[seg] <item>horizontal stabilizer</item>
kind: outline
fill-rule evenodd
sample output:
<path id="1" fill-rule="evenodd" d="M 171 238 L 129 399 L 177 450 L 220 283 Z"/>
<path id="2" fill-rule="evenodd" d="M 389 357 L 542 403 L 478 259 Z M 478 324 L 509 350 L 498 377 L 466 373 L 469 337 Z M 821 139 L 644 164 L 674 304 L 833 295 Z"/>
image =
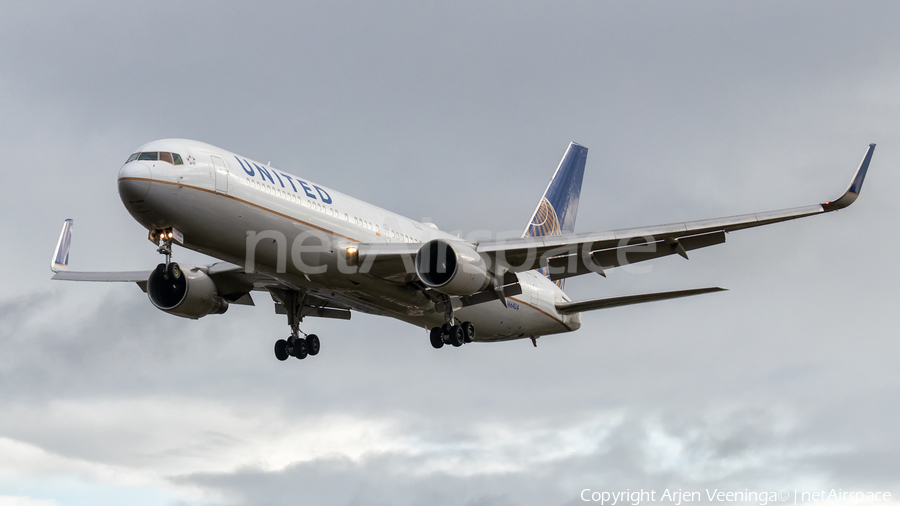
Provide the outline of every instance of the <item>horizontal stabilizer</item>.
<path id="1" fill-rule="evenodd" d="M 565 315 L 587 311 L 656 301 L 690 296 L 727 290 L 727 289 L 720 287 L 703 288 L 633 295 L 600 299 L 573 302 L 561 303 L 556 304 L 556 308 L 559 314 Z"/>

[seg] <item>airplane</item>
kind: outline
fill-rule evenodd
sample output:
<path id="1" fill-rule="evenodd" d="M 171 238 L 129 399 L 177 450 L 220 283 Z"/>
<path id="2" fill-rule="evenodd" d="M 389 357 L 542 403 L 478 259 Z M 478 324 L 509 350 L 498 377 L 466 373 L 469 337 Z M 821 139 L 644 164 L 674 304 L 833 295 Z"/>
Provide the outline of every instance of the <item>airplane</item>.
<path id="1" fill-rule="evenodd" d="M 51 263 L 54 280 L 137 283 L 157 309 L 191 320 L 225 312 L 231 304 L 254 305 L 251 291 L 270 293 L 277 313 L 286 315 L 291 334 L 273 346 L 277 360 L 317 355 L 322 347 L 318 336 L 300 331 L 304 317 L 350 319 L 352 311 L 391 317 L 425 329 L 433 348 L 470 343 L 530 339 L 536 348 L 538 337 L 574 331 L 581 327 L 581 312 L 722 291 L 721 286 L 573 301 L 563 292 L 564 279 L 593 272 L 605 277 L 607 269 L 672 255 L 688 258 L 688 251 L 724 243 L 726 233 L 843 209 L 852 204 L 859 195 L 876 144 L 870 144 L 847 190 L 837 200 L 791 209 L 672 224 L 586 233 L 574 233 L 588 148 L 570 143 L 521 236 L 469 241 L 443 231 L 431 223 L 412 220 L 300 177 L 205 143 L 182 139 L 163 139 L 144 144 L 131 154 L 118 173 L 118 193 L 127 211 L 142 226 L 165 259 L 152 270 L 125 272 L 76 272 L 68 270 L 74 220 L 65 220 Z M 176 245 L 220 259 L 210 265 L 182 265 L 171 259 Z"/>

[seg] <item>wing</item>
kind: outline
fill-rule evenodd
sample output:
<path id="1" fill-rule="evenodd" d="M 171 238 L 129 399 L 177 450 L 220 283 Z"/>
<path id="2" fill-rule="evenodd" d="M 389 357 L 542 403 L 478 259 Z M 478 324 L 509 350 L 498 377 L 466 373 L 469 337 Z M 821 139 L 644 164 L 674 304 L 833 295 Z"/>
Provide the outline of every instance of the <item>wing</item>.
<path id="1" fill-rule="evenodd" d="M 714 219 L 594 233 L 549 236 L 501 241 L 482 242 L 477 245 L 477 251 L 491 257 L 497 263 L 517 272 L 549 266 L 551 280 L 560 279 L 590 272 L 603 273 L 603 269 L 675 254 L 687 257 L 687 251 L 725 242 L 725 233 L 834 211 L 849 206 L 858 198 L 875 146 L 871 143 L 847 190 L 836 200 L 802 207 Z"/>
<path id="2" fill-rule="evenodd" d="M 67 219 L 64 223 L 56 249 L 51 260 L 52 280 L 92 282 L 134 282 L 146 293 L 148 279 L 152 271 L 68 271 L 69 259 L 74 223 L 72 219 Z M 226 262 L 218 262 L 213 264 L 199 267 L 213 280 L 219 293 L 224 299 L 233 304 L 254 305 L 249 293 L 254 290 L 264 290 L 273 287 L 282 287 L 282 283 L 276 279 L 260 273 L 247 274 L 242 267 Z"/>
<path id="3" fill-rule="evenodd" d="M 834 211 L 848 207 L 858 198 L 875 146 L 871 143 L 848 188 L 838 199 L 818 204 L 788 209 L 697 221 L 591 233 L 521 238 L 509 240 L 484 241 L 471 244 L 480 253 L 491 260 L 492 270 L 496 271 L 499 264 L 502 271 L 520 272 L 547 267 L 552 281 L 592 272 L 603 275 L 604 269 L 675 254 L 688 258 L 687 251 L 723 243 L 727 232 L 756 227 Z M 396 282 L 416 282 L 414 262 L 420 244 L 358 244 L 358 265 L 361 272 Z"/>
<path id="4" fill-rule="evenodd" d="M 75 222 L 71 219 L 65 219 L 57 245 L 51 260 L 51 270 L 54 274 L 50 279 L 57 280 L 103 282 L 134 282 L 145 285 L 151 271 L 103 272 L 68 272 L 71 241 Z"/>
<path id="5" fill-rule="evenodd" d="M 350 319 L 350 308 L 334 302 L 304 293 L 304 289 L 262 273 L 246 273 L 243 267 L 226 262 L 218 262 L 210 265 L 198 267 L 215 283 L 219 295 L 231 304 L 255 306 L 250 291 L 269 291 L 275 302 L 275 310 L 277 314 L 286 314 L 285 303 L 292 293 L 302 296 L 300 316 Z M 73 220 L 66 219 L 57 246 L 51 261 L 51 268 L 54 273 L 51 280 L 101 282 L 135 282 L 145 293 L 151 271 L 83 272 L 67 271 L 73 228 Z"/>

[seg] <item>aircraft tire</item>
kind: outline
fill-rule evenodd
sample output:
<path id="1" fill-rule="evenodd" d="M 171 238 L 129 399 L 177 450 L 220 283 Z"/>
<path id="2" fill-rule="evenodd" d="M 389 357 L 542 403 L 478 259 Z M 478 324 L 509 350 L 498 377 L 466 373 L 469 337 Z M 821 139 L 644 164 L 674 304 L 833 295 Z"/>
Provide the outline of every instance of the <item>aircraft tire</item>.
<path id="1" fill-rule="evenodd" d="M 306 337 L 307 349 L 309 355 L 313 356 L 318 354 L 320 350 L 320 341 L 316 334 L 311 334 Z"/>
<path id="2" fill-rule="evenodd" d="M 180 279 L 182 274 L 180 266 L 176 262 L 171 262 L 167 267 L 166 272 L 167 278 Z"/>
<path id="3" fill-rule="evenodd" d="M 435 349 L 439 349 L 444 346 L 443 335 L 443 331 L 441 327 L 433 327 L 430 332 L 430 338 L 431 344 Z"/>
<path id="4" fill-rule="evenodd" d="M 463 332 L 460 326 L 453 325 L 450 329 L 449 334 L 449 338 L 450 344 L 456 347 L 462 346 L 464 343 L 464 339 Z"/>
<path id="5" fill-rule="evenodd" d="M 297 358 L 301 360 L 306 358 L 308 354 L 308 349 L 306 339 L 299 338 L 294 340 L 292 345 L 293 351 L 292 355 Z"/>
<path id="6" fill-rule="evenodd" d="M 287 345 L 287 341 L 283 339 L 280 339 L 276 341 L 274 348 L 276 358 L 280 361 L 285 361 L 290 356 L 286 350 Z"/>
<path id="7" fill-rule="evenodd" d="M 464 322 L 461 326 L 463 331 L 464 341 L 466 343 L 470 343 L 474 341 L 475 333 L 475 326 L 470 322 Z"/>

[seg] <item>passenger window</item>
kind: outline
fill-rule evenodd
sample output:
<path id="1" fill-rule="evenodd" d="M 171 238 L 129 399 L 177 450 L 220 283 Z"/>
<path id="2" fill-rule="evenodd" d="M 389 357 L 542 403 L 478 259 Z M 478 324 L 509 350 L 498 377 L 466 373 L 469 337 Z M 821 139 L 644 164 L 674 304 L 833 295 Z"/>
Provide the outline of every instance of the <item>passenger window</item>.
<path id="1" fill-rule="evenodd" d="M 138 160 L 145 160 L 154 161 L 158 160 L 158 152 L 143 152 L 139 154 Z"/>
<path id="2" fill-rule="evenodd" d="M 172 153 L 166 152 L 160 152 L 159 155 L 159 160 L 167 162 L 171 164 L 174 164 Z"/>
<path id="3" fill-rule="evenodd" d="M 137 159 L 140 153 L 133 153 L 128 159 L 126 163 L 133 161 Z"/>
<path id="4" fill-rule="evenodd" d="M 174 165 L 183 165 L 183 163 L 182 159 L 180 155 L 176 153 L 173 153 L 172 155 L 174 159 Z"/>

